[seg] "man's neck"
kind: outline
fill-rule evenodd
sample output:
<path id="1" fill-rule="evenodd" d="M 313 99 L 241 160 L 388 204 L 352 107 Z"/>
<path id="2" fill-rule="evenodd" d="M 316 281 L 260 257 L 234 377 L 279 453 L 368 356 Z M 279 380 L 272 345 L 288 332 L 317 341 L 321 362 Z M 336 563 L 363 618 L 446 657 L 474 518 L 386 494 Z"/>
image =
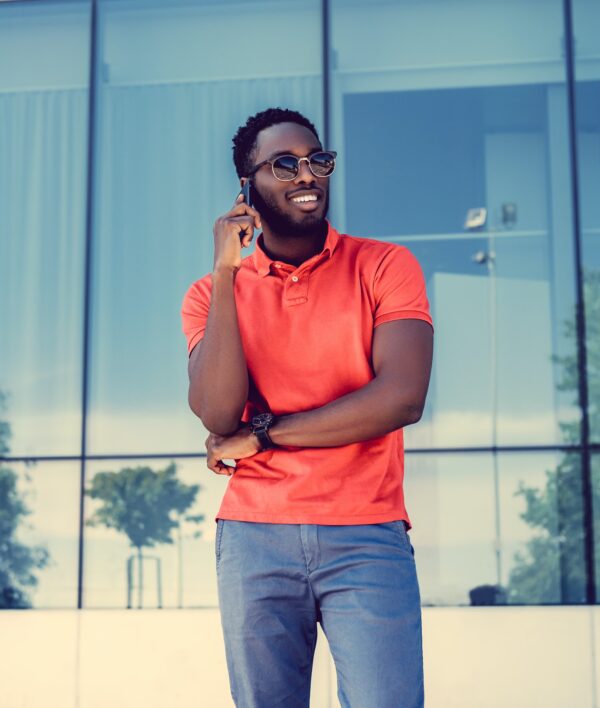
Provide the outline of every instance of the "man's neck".
<path id="1" fill-rule="evenodd" d="M 325 220 L 322 229 L 318 229 L 313 233 L 300 237 L 281 236 L 268 229 L 267 225 L 263 223 L 262 242 L 263 250 L 270 259 L 284 262 L 297 267 L 323 250 L 328 231 L 328 226 Z"/>

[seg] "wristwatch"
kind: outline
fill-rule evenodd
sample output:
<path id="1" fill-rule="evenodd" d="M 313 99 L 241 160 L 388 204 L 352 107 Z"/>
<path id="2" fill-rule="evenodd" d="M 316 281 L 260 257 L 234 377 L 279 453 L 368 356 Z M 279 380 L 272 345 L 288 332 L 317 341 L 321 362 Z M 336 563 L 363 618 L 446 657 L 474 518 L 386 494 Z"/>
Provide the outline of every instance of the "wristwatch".
<path id="1" fill-rule="evenodd" d="M 268 435 L 268 431 L 276 419 L 272 413 L 267 412 L 256 415 L 251 419 L 250 428 L 251 432 L 256 435 L 260 443 L 262 450 L 266 450 L 276 447 L 276 446 Z"/>

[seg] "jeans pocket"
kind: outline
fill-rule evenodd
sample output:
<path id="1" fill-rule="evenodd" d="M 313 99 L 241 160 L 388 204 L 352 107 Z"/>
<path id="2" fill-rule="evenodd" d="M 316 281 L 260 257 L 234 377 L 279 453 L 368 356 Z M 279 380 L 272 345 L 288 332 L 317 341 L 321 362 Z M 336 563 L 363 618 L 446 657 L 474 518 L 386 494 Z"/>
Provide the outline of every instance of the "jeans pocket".
<path id="1" fill-rule="evenodd" d="M 405 548 L 414 556 L 414 549 L 410 541 L 410 538 L 404 520 L 398 520 L 391 522 L 396 530 L 402 541 Z"/>
<path id="2" fill-rule="evenodd" d="M 220 557 L 221 559 L 221 542 L 224 524 L 224 519 L 219 518 L 217 521 L 217 527 L 215 541 L 215 545 L 216 567 L 218 571 Z"/>

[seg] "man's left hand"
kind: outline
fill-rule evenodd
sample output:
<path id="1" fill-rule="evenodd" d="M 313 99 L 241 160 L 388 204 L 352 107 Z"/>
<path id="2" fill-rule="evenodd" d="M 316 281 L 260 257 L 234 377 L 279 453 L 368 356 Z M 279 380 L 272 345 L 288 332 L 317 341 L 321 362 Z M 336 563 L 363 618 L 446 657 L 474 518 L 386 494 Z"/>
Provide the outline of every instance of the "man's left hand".
<path id="1" fill-rule="evenodd" d="M 231 435 L 226 436 L 210 433 L 205 442 L 207 450 L 207 467 L 217 474 L 226 474 L 231 476 L 236 468 L 221 461 L 225 459 L 232 459 L 237 460 L 252 456 L 261 450 L 260 444 L 257 437 L 250 430 L 250 426 L 246 424 Z"/>

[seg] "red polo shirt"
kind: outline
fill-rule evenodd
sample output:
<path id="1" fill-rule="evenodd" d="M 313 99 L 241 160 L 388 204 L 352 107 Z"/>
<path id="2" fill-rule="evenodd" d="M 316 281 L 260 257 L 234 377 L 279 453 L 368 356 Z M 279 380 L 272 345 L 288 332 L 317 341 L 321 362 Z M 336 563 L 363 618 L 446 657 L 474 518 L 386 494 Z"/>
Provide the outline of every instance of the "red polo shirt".
<path id="1" fill-rule="evenodd" d="M 323 250 L 297 267 L 270 259 L 262 248 L 262 234 L 258 236 L 254 253 L 243 259 L 234 286 L 239 325 L 250 378 L 250 394 L 241 419 L 246 423 L 255 413 L 269 410 L 277 416 L 311 410 L 358 389 L 374 378 L 371 361 L 374 328 L 384 322 L 405 318 L 420 319 L 432 324 L 423 275 L 418 262 L 407 247 L 338 233 L 329 222 Z M 378 523 L 403 519 L 411 525 L 404 501 L 403 487 L 404 465 L 403 432 L 402 428 L 375 439 L 334 447 L 278 447 L 238 461 L 236 470 L 229 480 L 216 518 L 275 523 L 354 524 Z M 209 311 L 212 281 L 209 273 L 192 284 L 184 296 L 181 315 L 189 353 L 203 336 Z"/>

